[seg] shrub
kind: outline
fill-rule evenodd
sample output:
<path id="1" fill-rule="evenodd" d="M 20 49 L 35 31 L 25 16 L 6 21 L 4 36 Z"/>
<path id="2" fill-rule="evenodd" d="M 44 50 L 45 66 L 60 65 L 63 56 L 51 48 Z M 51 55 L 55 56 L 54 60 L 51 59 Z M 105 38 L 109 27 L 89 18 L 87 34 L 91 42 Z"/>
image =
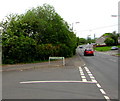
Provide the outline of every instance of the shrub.
<path id="1" fill-rule="evenodd" d="M 34 55 L 32 54 L 35 54 L 35 41 L 32 39 L 31 38 L 22 36 L 23 37 L 20 37 L 14 36 L 10 38 L 5 41 L 2 46 L 3 50 L 2 48 L 3 52 L 2 50 L 2 59 L 4 64 L 7 63 L 11 63 L 9 64 L 24 62 L 29 62 L 34 61 Z"/>

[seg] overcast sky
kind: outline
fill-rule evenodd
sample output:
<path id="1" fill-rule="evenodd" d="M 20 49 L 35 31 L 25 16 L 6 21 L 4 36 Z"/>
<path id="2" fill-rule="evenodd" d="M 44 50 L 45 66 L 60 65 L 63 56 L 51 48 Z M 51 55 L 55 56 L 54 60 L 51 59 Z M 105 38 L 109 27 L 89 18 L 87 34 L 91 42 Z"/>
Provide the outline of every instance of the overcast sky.
<path id="1" fill-rule="evenodd" d="M 0 21 L 2 21 L 5 17 L 6 16 L 12 13 L 16 13 L 20 14 L 24 13 L 29 9 L 33 7 L 41 6 L 45 3 L 52 5 L 55 9 L 58 14 L 66 21 L 67 21 L 70 26 L 73 22 L 74 33 L 75 32 L 77 36 L 85 38 L 89 35 L 91 35 L 92 39 L 95 33 L 96 37 L 100 37 L 102 34 L 115 31 L 118 32 L 118 17 L 111 17 L 111 15 L 117 15 L 118 13 L 118 3 L 120 0 L 2 0 L 0 4 Z M 75 23 L 75 22 L 79 22 L 80 23 Z"/>

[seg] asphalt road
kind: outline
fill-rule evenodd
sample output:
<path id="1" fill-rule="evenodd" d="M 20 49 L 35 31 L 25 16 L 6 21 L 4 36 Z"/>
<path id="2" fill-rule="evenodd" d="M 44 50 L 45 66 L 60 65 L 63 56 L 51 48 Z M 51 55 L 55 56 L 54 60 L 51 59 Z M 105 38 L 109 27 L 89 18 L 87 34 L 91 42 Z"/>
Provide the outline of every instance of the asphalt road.
<path id="1" fill-rule="evenodd" d="M 83 56 L 82 51 L 78 48 L 77 47 L 77 52 L 76 56 L 75 56 L 67 62 L 66 66 L 60 67 L 48 67 L 33 69 L 28 70 L 16 71 L 3 72 L 3 77 L 2 75 L 3 81 L 3 90 L 2 94 L 3 99 L 80 99 L 84 101 L 84 99 L 95 99 L 95 101 L 98 99 L 106 101 L 108 101 L 111 99 L 117 99 L 118 97 L 118 62 L 117 57 L 107 55 L 96 52 L 94 56 Z M 82 64 L 80 63 L 83 62 Z"/>
<path id="2" fill-rule="evenodd" d="M 114 56 L 112 56 L 105 54 L 101 52 L 95 52 L 95 56 L 83 56 L 83 53 L 80 53 L 80 55 L 85 62 L 87 67 L 89 67 L 89 68 L 95 77 L 96 79 L 102 87 L 108 96 L 113 99 L 118 99 L 118 57 Z"/>

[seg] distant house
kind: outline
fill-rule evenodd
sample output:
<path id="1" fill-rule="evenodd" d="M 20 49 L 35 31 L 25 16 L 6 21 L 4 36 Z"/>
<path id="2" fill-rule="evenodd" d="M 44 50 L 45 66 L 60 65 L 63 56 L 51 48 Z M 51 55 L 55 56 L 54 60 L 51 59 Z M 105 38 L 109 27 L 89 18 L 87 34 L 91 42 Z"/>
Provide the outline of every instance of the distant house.
<path id="1" fill-rule="evenodd" d="M 104 40 L 105 42 L 105 39 L 109 36 L 101 36 L 100 38 L 96 39 L 96 44 L 101 45 L 105 45 Z"/>

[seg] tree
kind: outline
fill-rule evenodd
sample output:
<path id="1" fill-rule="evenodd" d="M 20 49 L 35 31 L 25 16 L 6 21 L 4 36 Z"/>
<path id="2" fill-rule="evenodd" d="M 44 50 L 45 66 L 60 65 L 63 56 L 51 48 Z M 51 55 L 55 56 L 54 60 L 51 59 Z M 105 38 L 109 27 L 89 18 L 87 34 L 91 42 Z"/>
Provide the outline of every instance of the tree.
<path id="1" fill-rule="evenodd" d="M 43 60 L 48 59 L 49 56 L 60 56 L 69 57 L 75 54 L 75 50 L 77 45 L 77 39 L 75 34 L 69 30 L 69 27 L 66 21 L 64 21 L 62 17 L 56 12 L 53 6 L 46 4 L 42 5 L 44 6 L 40 6 L 36 8 L 33 8 L 27 11 L 25 14 L 17 15 L 12 14 L 6 18 L 6 20 L 1 22 L 1 25 L 3 29 L 2 38 L 3 46 L 2 44 L 3 50 L 2 56 L 3 62 L 4 63 L 14 63 L 27 62 L 31 62 L 35 60 Z M 33 55 L 34 53 L 34 57 Z"/>
<path id="2" fill-rule="evenodd" d="M 115 33 L 117 32 L 115 31 L 112 33 L 106 33 L 102 36 L 106 36 L 112 38 L 114 41 L 113 45 L 117 45 L 118 44 L 118 40 L 119 34 Z"/>
<path id="3" fill-rule="evenodd" d="M 86 44 L 86 39 L 84 38 L 80 38 L 79 37 L 78 42 L 81 46 L 81 44 Z"/>
<path id="4" fill-rule="evenodd" d="M 107 44 L 106 45 L 110 46 L 114 45 L 115 42 L 114 39 L 113 39 L 109 37 L 105 39 L 107 40 L 103 41 Z"/>

